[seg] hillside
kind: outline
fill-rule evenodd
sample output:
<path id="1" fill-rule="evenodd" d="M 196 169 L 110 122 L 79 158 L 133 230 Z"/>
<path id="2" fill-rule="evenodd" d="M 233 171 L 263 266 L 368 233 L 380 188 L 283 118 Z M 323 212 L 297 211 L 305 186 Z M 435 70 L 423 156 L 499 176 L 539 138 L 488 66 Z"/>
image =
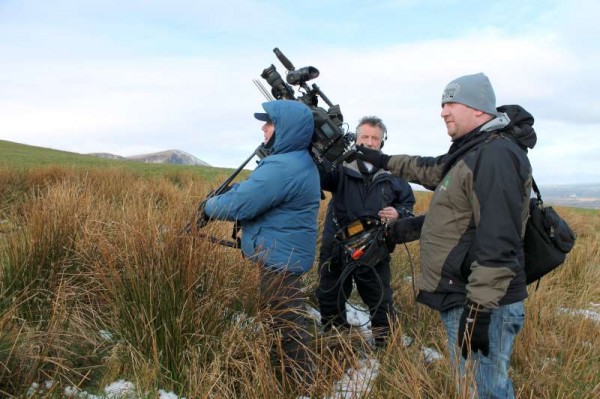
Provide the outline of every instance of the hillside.
<path id="1" fill-rule="evenodd" d="M 75 167 L 91 167 L 95 168 L 110 167 L 121 167 L 143 174 L 149 174 L 154 175 L 183 169 L 209 177 L 226 173 L 231 173 L 232 169 L 211 167 L 205 162 L 183 151 L 177 150 L 170 150 L 149 154 L 138 155 L 126 157 L 108 153 L 102 153 L 82 154 L 26 145 L 7 141 L 0 140 L 0 166 L 6 166 L 22 168 L 29 168 L 47 165 L 65 165 Z M 592 209 L 600 209 L 600 183 L 594 184 L 562 185 L 544 185 L 540 187 L 544 200 L 547 204 Z M 241 176 L 245 176 L 248 172 L 244 171 Z M 423 189 L 417 185 L 416 190 Z"/>
<path id="2" fill-rule="evenodd" d="M 75 168 L 122 168 L 141 175 L 162 175 L 181 171 L 200 175 L 209 178 L 220 176 L 231 173 L 231 169 L 210 167 L 199 164 L 188 164 L 182 163 L 178 164 L 150 162 L 151 163 L 138 162 L 112 155 L 105 157 L 63 151 L 0 140 L 0 167 L 28 169 L 44 166 L 67 166 Z"/>

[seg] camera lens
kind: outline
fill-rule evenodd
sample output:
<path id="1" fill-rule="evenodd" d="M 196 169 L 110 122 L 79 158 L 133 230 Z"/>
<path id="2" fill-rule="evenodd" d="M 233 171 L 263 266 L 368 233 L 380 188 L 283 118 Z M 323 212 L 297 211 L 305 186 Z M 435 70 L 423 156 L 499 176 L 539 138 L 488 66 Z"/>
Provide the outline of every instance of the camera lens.
<path id="1" fill-rule="evenodd" d="M 277 71 L 274 65 L 272 65 L 262 71 L 261 77 L 266 80 L 269 85 L 271 86 L 273 95 L 275 98 L 279 99 L 283 98 L 294 99 L 293 90 L 287 85 L 286 85 L 281 76 Z"/>
<path id="2" fill-rule="evenodd" d="M 299 85 L 307 81 L 315 78 L 319 76 L 319 70 L 313 67 L 309 66 L 308 67 L 304 67 L 297 70 L 291 71 L 287 73 L 286 79 L 289 84 L 295 85 Z"/>

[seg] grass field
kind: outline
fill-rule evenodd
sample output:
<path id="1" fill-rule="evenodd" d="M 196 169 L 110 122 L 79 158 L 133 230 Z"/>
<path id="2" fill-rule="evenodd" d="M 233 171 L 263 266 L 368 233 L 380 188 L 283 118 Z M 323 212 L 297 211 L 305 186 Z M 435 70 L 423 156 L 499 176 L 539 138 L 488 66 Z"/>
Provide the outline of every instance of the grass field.
<path id="1" fill-rule="evenodd" d="M 180 232 L 183 225 L 192 217 L 198 201 L 230 174 L 229 170 L 113 161 L 0 141 L 0 294 L 0 397 L 25 397 L 32 384 L 40 384 L 31 397 L 63 398 L 66 392 L 84 391 L 103 397 L 103 386 L 122 379 L 134 382 L 139 398 L 155 398 L 160 388 L 187 398 L 280 398 L 293 397 L 281 386 L 269 358 L 275 341 L 265 326 L 270 314 L 257 308 L 257 269 L 235 251 Z M 519 398 L 600 398 L 600 212 L 559 207 L 579 238 L 565 265 L 542 280 L 538 290 L 530 286 L 524 331 L 518 337 L 511 364 L 511 371 Z M 339 336 L 334 347 L 316 334 L 312 346 L 318 366 L 317 397 L 341 397 L 330 389 L 348 368 L 357 366 L 367 354 L 381 364 L 368 398 L 434 398 L 467 397 L 456 393 L 449 360 L 426 361 L 422 348 L 433 348 L 446 356 L 445 337 L 438 314 L 414 303 L 410 268 L 418 269 L 418 242 L 396 248 L 392 259 L 394 299 L 401 317 L 388 347 L 372 352 L 354 337 Z M 207 233 L 228 239 L 231 226 L 226 223 L 213 223 L 206 228 Z M 314 303 L 315 267 L 304 279 L 310 301 Z M 417 193 L 417 212 L 425 212 L 429 199 L 428 193 Z M 411 336 L 413 344 L 405 347 L 402 337 Z"/>

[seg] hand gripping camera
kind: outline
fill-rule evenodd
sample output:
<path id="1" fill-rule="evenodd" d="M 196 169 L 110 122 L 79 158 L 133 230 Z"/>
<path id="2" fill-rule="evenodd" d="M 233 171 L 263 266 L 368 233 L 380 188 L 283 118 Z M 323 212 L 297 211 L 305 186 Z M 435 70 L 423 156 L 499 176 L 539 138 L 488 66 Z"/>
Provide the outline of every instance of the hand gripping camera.
<path id="1" fill-rule="evenodd" d="M 262 71 L 261 77 L 266 80 L 271 88 L 271 96 L 259 82 L 255 81 L 255 83 L 268 100 L 283 99 L 300 101 L 310 108 L 314 116 L 315 127 L 309 150 L 313 158 L 319 164 L 333 168 L 339 163 L 349 159 L 355 155 L 354 144 L 355 138 L 354 134 L 342 131 L 343 117 L 339 105 L 334 105 L 315 83 L 310 88 L 306 82 L 319 76 L 319 70 L 311 66 L 297 69 L 277 47 L 274 52 L 279 60 L 287 70 L 285 83 L 273 64 Z M 319 96 L 329 107 L 327 111 L 317 105 Z M 300 95 L 296 97 L 292 86 L 299 86 Z"/>

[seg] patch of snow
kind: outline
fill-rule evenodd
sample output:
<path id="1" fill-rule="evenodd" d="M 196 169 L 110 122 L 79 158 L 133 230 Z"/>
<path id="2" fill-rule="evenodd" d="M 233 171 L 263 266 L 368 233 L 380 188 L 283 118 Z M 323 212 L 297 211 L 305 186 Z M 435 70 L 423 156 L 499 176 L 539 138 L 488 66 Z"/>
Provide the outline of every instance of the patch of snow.
<path id="1" fill-rule="evenodd" d="M 113 341 L 113 336 L 109 331 L 105 330 L 100 330 L 99 333 L 100 337 L 106 341 Z"/>
<path id="2" fill-rule="evenodd" d="M 171 392 L 167 392 L 161 389 L 161 390 L 158 391 L 159 395 L 159 399 L 186 399 L 185 397 L 179 398 L 175 393 Z"/>
<path id="3" fill-rule="evenodd" d="M 65 397 L 70 398 L 75 397 L 78 395 L 79 391 L 77 388 L 73 387 L 67 387 L 64 389 L 64 393 Z"/>
<path id="4" fill-rule="evenodd" d="M 378 375 L 380 365 L 376 359 L 372 358 L 368 358 L 360 361 L 358 370 L 353 368 L 346 371 L 346 373 L 341 380 L 337 381 L 334 386 L 334 396 L 327 398 L 330 399 L 349 399 L 363 397 L 368 397 L 369 394 L 372 388 L 372 383 Z"/>
<path id="5" fill-rule="evenodd" d="M 426 363 L 432 363 L 438 360 L 439 360 L 443 359 L 443 355 L 434 349 L 426 347 L 422 347 L 422 351 Z"/>
<path id="6" fill-rule="evenodd" d="M 130 397 L 130 396 L 135 394 L 135 385 L 131 382 L 123 380 L 119 380 L 112 383 L 104 388 L 104 392 L 105 392 L 108 399 L 118 399 Z"/>
<path id="7" fill-rule="evenodd" d="M 307 304 L 306 303 L 305 307 L 307 314 L 309 317 L 315 320 L 320 324 L 321 320 L 321 315 L 319 311 L 315 308 Z"/>
<path id="8" fill-rule="evenodd" d="M 30 386 L 27 392 L 27 397 L 33 396 L 38 390 L 40 386 L 38 383 L 34 382 L 30 385 Z"/>
<path id="9" fill-rule="evenodd" d="M 578 309 L 560 308 L 558 312 L 565 313 L 572 315 L 582 315 L 584 318 L 589 319 L 597 323 L 600 323 L 600 312 L 594 310 L 582 309 Z"/>

